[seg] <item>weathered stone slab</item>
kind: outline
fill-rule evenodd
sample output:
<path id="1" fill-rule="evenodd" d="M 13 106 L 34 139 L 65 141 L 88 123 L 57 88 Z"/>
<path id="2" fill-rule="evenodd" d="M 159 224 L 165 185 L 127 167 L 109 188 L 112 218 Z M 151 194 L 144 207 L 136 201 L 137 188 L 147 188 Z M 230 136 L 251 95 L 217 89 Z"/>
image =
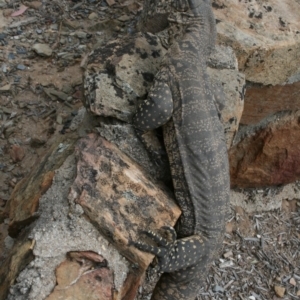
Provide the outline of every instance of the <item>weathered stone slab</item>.
<path id="1" fill-rule="evenodd" d="M 290 183 L 300 178 L 300 110 L 278 113 L 255 126 L 251 128 L 246 128 L 246 132 L 240 131 L 236 143 L 229 152 L 231 183 L 233 187 L 259 187 L 277 185 Z"/>
<path id="2" fill-rule="evenodd" d="M 94 284 L 97 288 L 97 292 L 102 287 L 104 292 L 111 284 L 110 278 L 113 273 L 114 300 L 133 299 L 142 278 L 143 270 L 137 266 L 133 267 L 100 233 L 91 223 L 80 206 L 72 201 L 72 195 L 69 195 L 70 188 L 74 181 L 76 174 L 76 162 L 73 154 L 66 159 L 62 165 L 55 173 L 52 184 L 39 201 L 38 219 L 28 227 L 28 231 L 23 236 L 28 246 L 26 247 L 31 255 L 32 261 L 28 264 L 26 259 L 17 260 L 18 264 L 11 269 L 14 277 L 9 279 L 9 295 L 0 299 L 14 300 L 45 299 L 54 291 L 58 293 L 59 287 L 55 288 L 56 284 L 66 285 L 72 274 L 68 277 L 62 276 L 69 263 L 61 264 L 66 261 L 66 257 L 75 263 L 81 260 L 82 264 L 81 272 L 87 266 L 87 274 L 91 263 L 95 268 L 94 277 L 88 275 L 83 272 L 79 278 L 80 284 L 83 280 L 89 288 Z M 68 296 L 72 299 L 86 300 L 85 295 L 79 293 L 77 288 L 69 287 Z M 103 266 L 102 280 L 107 282 L 101 287 L 97 279 L 99 274 L 96 269 Z M 10 265 L 2 273 L 7 276 Z M 20 244 L 16 242 L 16 246 L 21 250 Z M 55 274 L 55 270 L 60 265 L 59 271 Z M 77 268 L 69 268 L 76 273 Z M 84 281 L 88 277 L 89 283 Z M 26 264 L 22 264 L 23 260 Z"/>
<path id="3" fill-rule="evenodd" d="M 161 45 L 158 37 L 151 34 L 143 34 L 138 33 L 136 36 L 126 40 L 114 40 L 109 42 L 104 46 L 94 50 L 89 56 L 87 70 L 85 73 L 84 85 L 85 93 L 84 104 L 90 112 L 96 115 L 114 117 L 129 122 L 134 111 L 135 111 L 136 99 L 145 96 L 150 86 L 166 51 Z"/>
<path id="4" fill-rule="evenodd" d="M 16 237 L 21 229 L 35 220 L 38 216 L 36 213 L 38 209 L 40 197 L 46 192 L 51 185 L 53 177 L 55 173 L 54 171 L 59 168 L 64 161 L 72 152 L 74 148 L 73 146 L 77 137 L 69 135 L 68 139 L 66 136 L 58 138 L 51 148 L 45 154 L 42 160 L 36 168 L 34 168 L 30 174 L 17 184 L 13 192 L 6 208 L 6 210 L 9 214 L 10 221 L 9 226 L 9 233 L 11 237 Z"/>
<path id="5" fill-rule="evenodd" d="M 91 134 L 87 137 L 81 139 L 76 147 L 77 165 L 77 176 L 72 186 L 71 193 L 73 199 L 82 206 L 83 209 L 92 222 L 117 248 L 123 255 L 131 261 L 138 264 L 144 271 L 148 266 L 153 256 L 139 251 L 134 247 L 127 247 L 130 240 L 140 240 L 145 237 L 139 233 L 140 230 L 149 230 L 158 231 L 161 227 L 166 225 L 173 226 L 180 214 L 180 210 L 176 205 L 168 192 L 156 182 L 135 163 L 125 155 L 115 146 L 96 134 Z"/>
<path id="6" fill-rule="evenodd" d="M 28 231 L 23 231 L 23 233 L 18 240 L 14 245 L 9 254 L 1 266 L 0 271 L 0 299 L 6 299 L 7 294 L 9 289 L 14 282 L 18 274 L 33 258 L 33 254 L 32 247 L 33 245 L 32 241 L 27 238 Z"/>
<path id="7" fill-rule="evenodd" d="M 266 117 L 275 113 L 286 110 L 296 110 L 300 108 L 300 81 L 290 84 L 270 86 L 258 86 L 256 85 L 247 87 L 247 91 L 245 97 L 245 106 L 243 114 L 241 120 L 241 124 L 248 125 L 252 125 L 256 124 L 261 121 Z"/>
<path id="8" fill-rule="evenodd" d="M 235 50 L 239 64 L 239 69 L 244 72 L 248 81 L 265 84 L 281 84 L 288 81 L 300 72 L 300 5 L 299 1 L 291 0 L 247 1 L 218 0 L 213 3 L 215 17 L 217 20 L 218 42 L 230 46 Z"/>

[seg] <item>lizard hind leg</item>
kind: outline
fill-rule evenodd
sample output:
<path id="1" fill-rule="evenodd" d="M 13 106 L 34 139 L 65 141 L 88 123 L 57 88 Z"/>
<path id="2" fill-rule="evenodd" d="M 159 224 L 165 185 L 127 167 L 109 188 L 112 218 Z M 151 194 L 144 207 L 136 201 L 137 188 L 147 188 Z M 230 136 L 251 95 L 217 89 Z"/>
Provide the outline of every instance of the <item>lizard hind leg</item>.
<path id="1" fill-rule="evenodd" d="M 174 229 L 170 230 L 168 226 L 167 229 L 169 232 L 167 233 L 171 235 L 171 242 L 167 239 L 160 236 L 151 231 L 143 232 L 155 242 L 159 246 L 154 246 L 141 242 L 130 242 L 130 246 L 131 244 L 140 250 L 146 252 L 153 254 L 158 257 L 158 264 L 157 269 L 161 272 L 168 272 L 168 273 L 177 271 L 191 267 L 196 264 L 203 259 L 206 254 L 206 243 L 204 243 L 200 236 L 196 235 L 190 236 L 182 239 L 176 240 L 176 234 Z"/>

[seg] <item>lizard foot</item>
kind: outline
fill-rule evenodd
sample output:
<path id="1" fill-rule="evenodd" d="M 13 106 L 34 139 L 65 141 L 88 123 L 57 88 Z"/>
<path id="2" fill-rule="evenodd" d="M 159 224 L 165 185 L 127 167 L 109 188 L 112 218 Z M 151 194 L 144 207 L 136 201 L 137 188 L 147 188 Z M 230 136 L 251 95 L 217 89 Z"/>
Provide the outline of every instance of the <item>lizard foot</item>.
<path id="1" fill-rule="evenodd" d="M 203 254 L 203 243 L 200 237 L 196 235 L 185 238 L 178 240 L 176 240 L 177 235 L 173 227 L 165 226 L 161 228 L 167 232 L 168 238 L 164 238 L 157 234 L 151 231 L 142 231 L 142 233 L 146 235 L 152 239 L 158 246 L 153 246 L 142 242 L 138 242 L 130 241 L 129 244 L 134 246 L 140 250 L 145 252 L 150 253 L 156 256 L 158 260 L 158 265 L 154 268 L 160 272 L 173 272 L 190 266 L 196 263 Z"/>

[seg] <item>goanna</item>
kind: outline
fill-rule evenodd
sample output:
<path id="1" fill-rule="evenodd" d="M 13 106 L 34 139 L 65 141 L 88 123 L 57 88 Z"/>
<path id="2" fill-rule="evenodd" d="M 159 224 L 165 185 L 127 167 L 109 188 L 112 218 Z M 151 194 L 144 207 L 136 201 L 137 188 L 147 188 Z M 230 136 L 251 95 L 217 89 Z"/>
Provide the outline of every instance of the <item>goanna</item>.
<path id="1" fill-rule="evenodd" d="M 219 119 L 218 108 L 206 69 L 206 64 L 208 56 L 214 47 L 216 34 L 215 21 L 209 0 L 189 0 L 177 5 L 177 11 L 170 15 L 169 21 L 180 25 L 182 32 L 171 45 L 159 71 L 155 77 L 153 86 L 149 92 L 148 97 L 138 108 L 133 120 L 134 125 L 139 129 L 145 131 L 150 130 L 163 126 L 164 141 L 168 155 L 176 200 L 182 211 L 177 232 L 177 240 L 173 232 L 173 242 L 168 242 L 152 232 L 147 233 L 159 246 L 155 247 L 139 242 L 132 243 L 138 248 L 144 251 L 154 253 L 158 258 L 160 271 L 164 272 L 155 288 L 152 300 L 194 300 L 204 279 L 210 264 L 221 246 L 229 204 L 229 174 L 228 159 L 223 127 Z"/>

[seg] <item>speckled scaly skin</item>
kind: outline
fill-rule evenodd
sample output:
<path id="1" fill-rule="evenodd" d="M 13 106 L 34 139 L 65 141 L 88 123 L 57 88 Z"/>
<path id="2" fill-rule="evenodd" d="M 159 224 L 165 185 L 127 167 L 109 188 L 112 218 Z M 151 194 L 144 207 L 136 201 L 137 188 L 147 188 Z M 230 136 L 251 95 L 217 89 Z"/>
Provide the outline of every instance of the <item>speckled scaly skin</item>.
<path id="1" fill-rule="evenodd" d="M 221 246 L 229 204 L 229 179 L 228 160 L 223 127 L 220 121 L 217 107 L 206 68 L 206 62 L 215 42 L 215 21 L 212 13 L 210 1 L 200 0 L 192 0 L 179 2 L 182 7 L 188 5 L 189 9 L 184 12 L 177 12 L 170 15 L 169 21 L 179 24 L 182 28 L 182 32 L 169 49 L 160 70 L 155 78 L 154 84 L 149 93 L 147 100 L 140 105 L 134 117 L 133 123 L 139 129 L 145 131 L 163 126 L 164 140 L 169 160 L 176 199 L 182 211 L 177 232 L 178 240 L 172 229 L 168 229 L 173 237 L 170 243 L 152 232 L 146 233 L 158 244 L 158 248 L 139 242 L 132 243 L 141 250 L 155 254 L 158 258 L 160 271 L 164 272 L 159 281 L 153 293 L 152 300 L 194 300 L 207 273 L 207 269 Z"/>

